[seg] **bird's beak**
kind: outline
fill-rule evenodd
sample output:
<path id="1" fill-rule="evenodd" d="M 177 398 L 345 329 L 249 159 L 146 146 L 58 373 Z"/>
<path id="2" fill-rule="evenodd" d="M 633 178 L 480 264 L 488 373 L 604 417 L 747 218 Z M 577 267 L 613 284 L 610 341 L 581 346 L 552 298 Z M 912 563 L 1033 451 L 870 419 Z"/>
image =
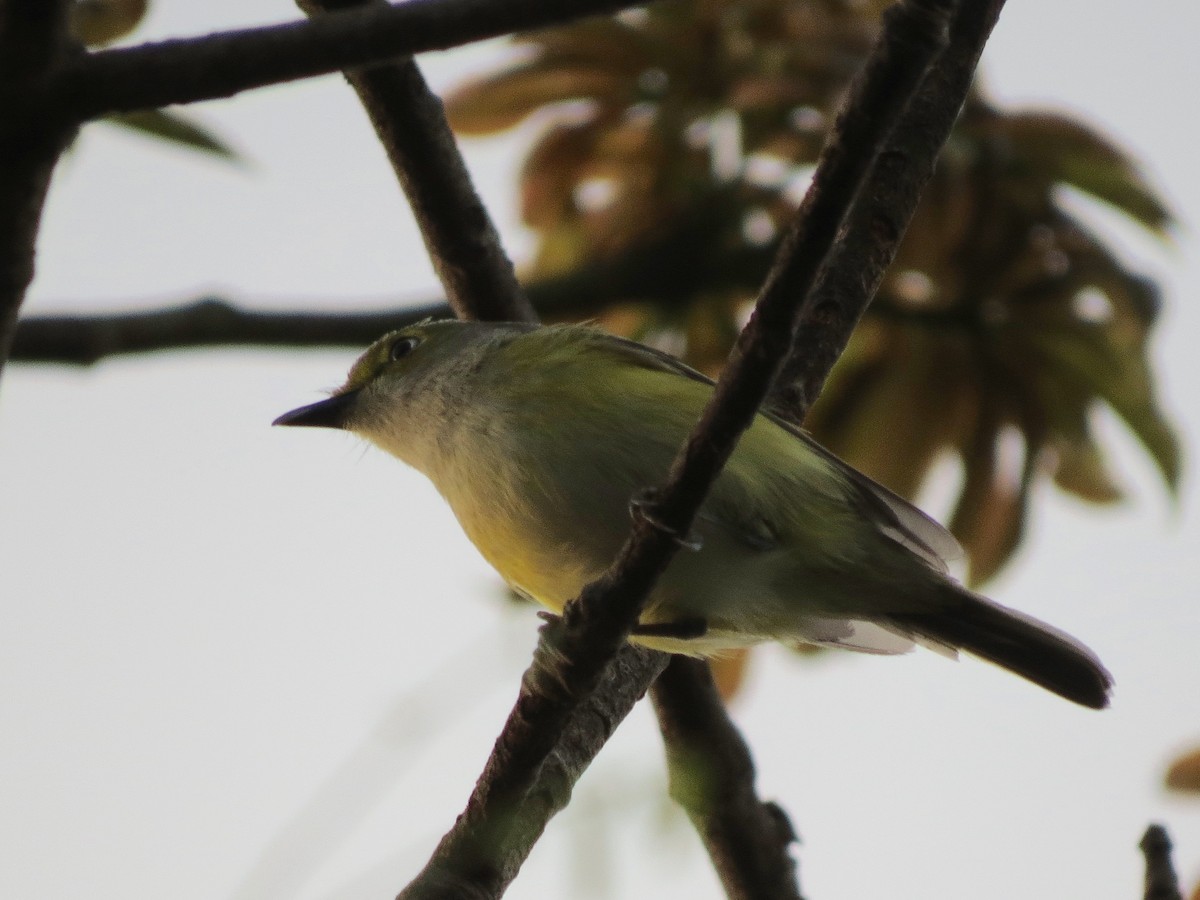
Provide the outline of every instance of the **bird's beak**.
<path id="1" fill-rule="evenodd" d="M 284 426 L 301 426 L 335 428 L 341 429 L 345 428 L 351 410 L 357 398 L 357 391 L 350 391 L 287 412 L 275 419 L 271 425 Z"/>

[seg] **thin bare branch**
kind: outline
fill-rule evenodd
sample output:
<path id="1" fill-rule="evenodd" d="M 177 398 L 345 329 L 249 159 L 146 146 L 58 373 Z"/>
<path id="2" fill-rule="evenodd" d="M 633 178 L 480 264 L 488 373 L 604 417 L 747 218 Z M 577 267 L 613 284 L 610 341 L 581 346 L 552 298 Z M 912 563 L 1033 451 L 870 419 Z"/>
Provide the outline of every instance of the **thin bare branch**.
<path id="1" fill-rule="evenodd" d="M 96 52 L 70 62 L 43 94 L 27 98 L 31 107 L 64 109 L 82 121 L 109 114 L 231 96 L 245 90 L 385 62 L 398 57 L 461 45 L 511 32 L 542 27 L 592 15 L 611 12 L 633 5 L 629 0 L 407 0 L 401 3 L 338 12 L 316 21 L 300 21 Z"/>
<path id="2" fill-rule="evenodd" d="M 142 312 L 73 316 L 49 315 L 24 318 L 19 324 L 12 354 L 13 360 L 91 365 L 110 356 L 190 347 L 251 345 L 309 347 L 366 345 L 384 332 L 427 317 L 446 318 L 454 314 L 445 300 L 431 300 L 376 313 L 351 310 L 338 313 L 316 313 L 301 309 L 273 312 L 243 308 L 224 298 L 206 297 L 186 303 Z M 750 248 L 736 257 L 695 260 L 696 232 L 708 226 L 690 215 L 673 230 L 607 258 L 566 273 L 529 282 L 522 287 L 539 316 L 553 320 L 588 318 L 601 312 L 614 302 L 644 299 L 666 306 L 684 303 L 700 289 L 719 291 L 725 286 L 741 285 L 768 266 L 773 248 Z M 344 299 L 311 305 L 326 309 L 346 308 Z"/>
<path id="3" fill-rule="evenodd" d="M 429 89 L 415 61 L 407 56 L 384 66 L 348 71 L 345 76 L 357 93 L 386 151 L 419 225 L 429 253 L 450 304 L 459 318 L 532 321 L 536 319 L 532 306 L 519 287 L 511 261 L 504 252 L 491 219 L 475 191 L 453 135 L 445 119 L 441 101 Z M 298 0 L 298 4 L 308 15 L 326 16 L 339 10 L 386 5 L 365 0 Z"/>
<path id="4" fill-rule="evenodd" d="M 251 346 L 306 348 L 329 347 L 362 347 L 389 330 L 427 318 L 450 318 L 453 314 L 446 302 L 380 311 L 313 312 L 307 311 L 267 311 L 242 308 L 221 297 L 205 297 L 182 304 L 143 312 L 103 314 L 85 317 L 49 315 L 24 318 L 19 322 L 10 358 L 18 362 L 45 362 L 88 365 L 116 356 L 188 348 Z"/>
<path id="5" fill-rule="evenodd" d="M 726 713 L 709 667 L 704 661 L 677 656 L 655 683 L 651 693 L 667 751 L 672 797 L 685 809 L 704 843 L 730 900 L 802 900 L 789 847 L 797 839 L 785 811 L 774 803 L 761 801 L 754 791 L 755 769 L 749 748 Z"/>
<path id="6" fill-rule="evenodd" d="M 347 74 L 373 122 L 415 213 L 425 241 L 456 314 L 466 318 L 516 320 L 535 319 L 532 306 L 518 288 L 512 268 L 483 205 L 475 193 L 437 99 L 429 92 L 413 61 L 406 58 L 385 66 Z M 514 877 L 551 816 L 566 804 L 576 780 L 666 663 L 666 656 L 627 646 L 600 672 L 599 689 L 568 711 L 564 729 L 552 736 L 557 746 L 522 759 L 511 754 L 493 754 L 472 796 L 500 797 L 463 843 L 445 839 L 421 875 L 403 892 L 406 897 L 497 897 Z M 298 0 L 307 13 L 358 5 L 360 0 Z M 502 786 L 514 778 L 527 786 L 537 783 L 537 790 L 505 791 Z"/>

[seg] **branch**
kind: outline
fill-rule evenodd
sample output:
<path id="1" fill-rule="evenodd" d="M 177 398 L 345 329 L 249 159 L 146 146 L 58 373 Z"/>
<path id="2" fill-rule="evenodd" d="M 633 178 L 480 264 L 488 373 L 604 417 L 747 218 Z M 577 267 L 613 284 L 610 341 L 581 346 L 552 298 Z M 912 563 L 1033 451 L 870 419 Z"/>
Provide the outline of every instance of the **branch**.
<path id="1" fill-rule="evenodd" d="M 457 317 L 487 320 L 536 320 L 533 308 L 519 287 L 512 263 L 504 252 L 493 224 L 475 190 L 446 120 L 441 101 L 429 89 L 414 59 L 403 58 L 384 66 L 346 72 L 346 78 L 357 93 L 385 149 L 416 218 L 431 259 Z M 371 0 L 298 0 L 298 4 L 310 17 L 358 7 L 382 7 Z"/>
<path id="2" fill-rule="evenodd" d="M 423 873 L 403 892 L 406 897 L 497 897 L 514 877 L 551 816 L 568 802 L 574 783 L 666 663 L 665 655 L 627 646 L 603 667 L 595 692 L 567 712 L 562 731 L 551 736 L 555 745 L 521 758 L 526 745 L 506 754 L 494 752 L 471 798 L 499 798 L 499 807 L 470 806 L 459 822 L 469 819 L 473 808 L 482 812 L 465 842 L 454 840 L 463 833 L 455 829 L 444 839 Z M 436 98 L 431 95 L 411 58 L 347 76 L 366 108 L 416 214 L 425 242 L 456 313 L 467 318 L 518 320 L 534 318 L 533 309 L 518 287 L 512 267 L 482 204 L 475 192 Z M 359 0 L 298 0 L 307 12 L 358 5 Z M 523 788 L 505 790 L 515 779 Z M 539 648 L 547 647 L 545 628 Z"/>
<path id="3" fill-rule="evenodd" d="M 15 330 L 18 313 L 34 273 L 34 254 L 41 213 L 53 169 L 73 130 L 73 126 L 50 113 L 36 117 L 27 116 L 22 97 L 44 84 L 48 73 L 66 49 L 66 0 L 0 0 L 0 370 L 7 358 Z"/>
<path id="4" fill-rule="evenodd" d="M 76 119 L 87 120 L 111 114 L 231 96 L 245 90 L 375 64 L 416 53 L 447 48 L 516 31 L 538 28 L 634 6 L 633 0 L 410 0 L 394 5 L 385 4 L 333 14 L 318 21 L 300 21 L 101 51 L 81 56 L 67 64 L 46 90 L 29 98 L 29 107 L 68 110 Z"/>
<path id="5" fill-rule="evenodd" d="M 43 74 L 52 67 L 66 47 L 68 3 L 64 0 L 3 0 L 0 5 L 0 78 L 6 81 L 24 79 Z"/>
<path id="6" fill-rule="evenodd" d="M 910 47 L 894 21 L 881 37 L 882 52 L 873 53 L 864 78 L 882 92 L 893 76 L 889 64 L 904 63 L 909 84 L 920 80 L 921 91 L 908 104 L 871 167 L 842 225 L 840 238 L 821 267 L 810 299 L 804 306 L 791 353 L 779 377 L 770 402 L 784 406 L 792 421 L 801 422 L 877 289 L 903 235 L 937 155 L 964 100 L 978 56 L 1001 5 L 967 0 L 952 19 L 951 42 L 929 67 L 929 55 L 937 48 L 920 35 Z M 753 793 L 754 771 L 748 752 L 730 737 L 717 743 L 706 738 L 725 716 L 719 697 L 711 686 L 702 690 L 676 676 L 675 663 L 655 685 L 653 696 L 664 736 L 669 740 L 673 795 L 684 806 L 708 846 L 729 897 L 794 897 L 792 862 L 786 851 L 793 834 L 782 809 L 759 802 Z M 833 146 L 832 153 L 848 153 L 861 146 L 853 136 L 869 129 L 871 122 L 852 119 L 849 109 L 839 122 L 842 144 Z M 886 108 L 852 105 L 850 109 L 865 117 L 884 114 Z M 939 26 L 935 21 L 925 23 L 933 34 Z M 697 664 L 680 660 L 680 668 Z"/>
<path id="7" fill-rule="evenodd" d="M 785 811 L 774 803 L 762 803 L 754 792 L 755 770 L 749 748 L 727 715 L 707 662 L 676 656 L 653 686 L 652 697 L 667 750 L 671 796 L 685 809 L 708 851 L 729 899 L 738 900 L 802 900 L 796 883 L 795 864 L 787 849 L 797 839 Z"/>
<path id="8" fill-rule="evenodd" d="M 531 766 L 536 773 L 536 789 L 526 793 L 514 807 L 482 810 L 472 804 L 441 841 L 424 869 L 399 895 L 399 900 L 493 900 L 503 895 L 551 818 L 568 804 L 574 784 L 668 662 L 669 656 L 626 644 L 607 668 L 590 696 L 569 715 L 558 743 L 543 757 L 535 761 L 505 756 L 494 751 L 478 783 L 492 787 L 481 795 L 491 798 L 514 795 L 501 790 L 511 768 Z M 462 821 L 474 811 L 473 826 L 467 830 Z"/>
<path id="9" fill-rule="evenodd" d="M 884 47 L 900 33 L 909 47 L 904 54 L 874 53 L 863 74 L 852 86 L 849 105 L 832 132 L 810 189 L 733 356 L 696 428 L 672 465 L 666 486 L 652 495 L 653 516 L 636 516 L 632 533 L 610 570 L 567 605 L 559 622 L 545 628 L 516 704 L 496 744 L 489 767 L 495 776 L 478 784 L 465 811 L 442 842 L 433 861 L 409 890 L 420 896 L 454 896 L 434 890 L 457 873 L 498 870 L 490 854 L 513 832 L 512 811 L 521 805 L 577 706 L 592 694 L 607 663 L 625 643 L 652 586 L 678 548 L 710 486 L 744 430 L 748 427 L 791 345 L 798 307 L 803 309 L 820 264 L 832 247 L 840 224 L 872 159 L 944 36 L 945 2 L 903 2 L 885 18 Z M 894 56 L 922 58 L 920 65 Z"/>
<path id="10" fill-rule="evenodd" d="M 845 223 L 844 236 L 820 274 L 809 319 L 804 322 L 821 328 L 801 327 L 792 355 L 779 377 L 770 405 L 777 412 L 799 425 L 820 392 L 826 376 L 844 349 L 866 306 L 874 296 L 916 209 L 920 194 L 932 174 L 938 154 L 952 128 L 967 95 L 980 56 L 1005 0 L 964 0 L 951 22 L 949 44 L 930 70 L 877 160 Z"/>
<path id="11" fill-rule="evenodd" d="M 38 316 L 25 318 L 19 323 L 12 355 L 13 360 L 91 365 L 109 356 L 189 347 L 250 345 L 309 347 L 366 345 L 386 331 L 429 317 L 446 318 L 454 314 L 445 300 L 431 300 L 414 307 L 377 312 L 316 313 L 299 310 L 272 312 L 242 309 L 221 298 L 207 297 L 186 304 L 146 312 L 102 314 L 91 316 Z M 682 305 L 704 285 L 709 291 L 742 284 L 769 265 L 771 248 L 750 248 L 736 256 L 696 260 L 694 250 L 708 227 L 701 209 L 670 231 L 626 249 L 612 257 L 585 265 L 570 272 L 533 281 L 522 287 L 539 315 L 553 320 L 589 318 L 618 300 L 652 300 L 666 306 Z"/>
<path id="12" fill-rule="evenodd" d="M 1147 828 L 1139 844 L 1145 859 L 1144 900 L 1183 900 L 1171 859 L 1172 844 L 1164 827 L 1156 823 Z"/>
<path id="13" fill-rule="evenodd" d="M 312 347 L 364 346 L 388 331 L 429 317 L 448 318 L 453 314 L 445 302 L 404 309 L 369 312 L 319 313 L 294 311 L 276 312 L 246 310 L 217 297 L 206 297 L 186 304 L 144 312 L 87 316 L 41 316 L 25 318 L 18 324 L 11 359 L 22 362 L 47 362 L 90 365 L 111 356 L 196 347 L 253 345 L 261 346 Z"/>

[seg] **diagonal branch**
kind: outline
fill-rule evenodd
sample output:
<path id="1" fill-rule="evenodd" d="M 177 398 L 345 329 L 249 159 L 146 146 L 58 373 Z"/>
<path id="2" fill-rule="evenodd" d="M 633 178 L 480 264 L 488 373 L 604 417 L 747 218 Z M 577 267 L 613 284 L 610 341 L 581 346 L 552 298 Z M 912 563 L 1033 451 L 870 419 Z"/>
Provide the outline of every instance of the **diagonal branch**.
<path id="1" fill-rule="evenodd" d="M 567 606 L 557 628 L 546 628 L 512 714 L 498 740 L 489 766 L 498 770 L 491 780 L 479 784 L 465 810 L 425 870 L 402 897 L 452 896 L 432 890 L 460 871 L 497 873 L 491 855 L 514 830 L 510 813 L 529 792 L 540 764 L 548 757 L 580 701 L 591 694 L 605 665 L 625 642 L 648 593 L 678 546 L 677 535 L 687 534 L 703 498 L 745 428 L 749 426 L 790 346 L 798 308 L 803 308 L 820 265 L 834 243 L 840 223 L 889 128 L 944 39 L 947 2 L 901 2 L 886 18 L 882 47 L 908 46 L 902 51 L 876 53 L 851 89 L 849 104 L 830 137 L 811 186 L 745 331 L 698 425 L 671 467 L 667 485 L 654 495 L 653 525 L 647 516 L 636 517 L 633 532 L 610 570 Z M 507 883 L 496 877 L 496 896 Z"/>
<path id="2" fill-rule="evenodd" d="M 386 4 L 336 13 L 317 21 L 301 21 L 100 51 L 79 57 L 66 65 L 51 85 L 27 98 L 30 108 L 64 109 L 82 121 L 114 113 L 228 97 L 245 90 L 384 62 L 402 56 L 452 47 L 521 30 L 534 29 L 592 15 L 611 12 L 636 4 L 631 0 L 408 0 L 394 5 Z"/>
<path id="3" fill-rule="evenodd" d="M 762 803 L 754 793 L 755 767 L 748 746 L 728 716 L 707 663 L 677 655 L 653 686 L 652 697 L 667 751 L 671 796 L 684 808 L 707 849 L 728 897 L 752 900 L 801 900 L 795 874 L 795 861 L 787 850 L 797 839 L 785 811 L 773 802 Z"/>
<path id="4" fill-rule="evenodd" d="M 345 76 L 358 95 L 387 154 L 417 220 L 429 254 L 457 317 L 488 320 L 536 320 L 535 312 L 518 285 L 513 266 L 503 249 L 494 225 L 475 190 L 444 115 L 441 100 L 430 91 L 414 59 L 406 56 L 387 65 L 349 71 Z M 309 15 L 328 21 L 328 14 L 355 8 L 379 8 L 387 4 L 360 0 L 298 0 L 298 5 Z"/>
<path id="5" fill-rule="evenodd" d="M 968 92 L 984 46 L 1004 4 L 1004 0 L 965 0 L 951 21 L 949 43 L 929 73 L 876 161 L 863 192 L 847 217 L 843 239 L 820 273 L 807 323 L 821 328 L 801 327 L 792 353 L 779 376 L 771 401 L 772 409 L 799 425 L 819 393 L 834 362 L 840 356 L 865 309 L 860 300 L 873 298 L 910 222 L 921 193 L 932 174 L 939 151 L 949 135 Z"/>
<path id="6" fill-rule="evenodd" d="M 521 320 L 535 318 L 532 308 L 518 287 L 513 271 L 483 206 L 475 194 L 436 97 L 429 92 L 415 63 L 406 58 L 385 66 L 346 74 L 367 110 L 416 215 L 429 250 L 456 314 L 466 318 Z M 467 896 L 497 894 L 511 881 L 550 817 L 568 801 L 573 784 L 652 680 L 667 665 L 665 656 L 625 645 L 604 668 L 598 688 L 567 713 L 568 718 L 551 754 L 493 755 L 475 790 L 475 797 L 497 797 L 509 806 L 482 816 L 479 827 L 469 838 L 471 862 L 454 859 L 455 841 L 442 842 L 424 878 L 419 878 L 405 891 L 405 896 Z M 365 0 L 298 0 L 309 15 L 357 6 Z M 725 728 L 718 735 L 724 740 L 732 734 L 744 754 L 745 747 L 718 705 Z M 520 783 L 526 787 L 505 791 L 498 785 Z"/>

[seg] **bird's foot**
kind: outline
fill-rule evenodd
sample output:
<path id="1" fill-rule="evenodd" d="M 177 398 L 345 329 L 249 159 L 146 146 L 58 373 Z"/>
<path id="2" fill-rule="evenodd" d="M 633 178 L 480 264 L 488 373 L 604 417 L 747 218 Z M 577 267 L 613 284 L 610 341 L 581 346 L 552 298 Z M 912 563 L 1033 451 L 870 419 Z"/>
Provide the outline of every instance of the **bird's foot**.
<path id="1" fill-rule="evenodd" d="M 635 521 L 642 520 L 657 530 L 667 535 L 683 549 L 696 552 L 703 548 L 703 537 L 699 534 L 694 532 L 685 536 L 681 534 L 675 529 L 667 525 L 655 516 L 653 511 L 657 504 L 657 489 L 646 489 L 633 497 L 630 501 L 629 506 L 630 515 Z"/>

